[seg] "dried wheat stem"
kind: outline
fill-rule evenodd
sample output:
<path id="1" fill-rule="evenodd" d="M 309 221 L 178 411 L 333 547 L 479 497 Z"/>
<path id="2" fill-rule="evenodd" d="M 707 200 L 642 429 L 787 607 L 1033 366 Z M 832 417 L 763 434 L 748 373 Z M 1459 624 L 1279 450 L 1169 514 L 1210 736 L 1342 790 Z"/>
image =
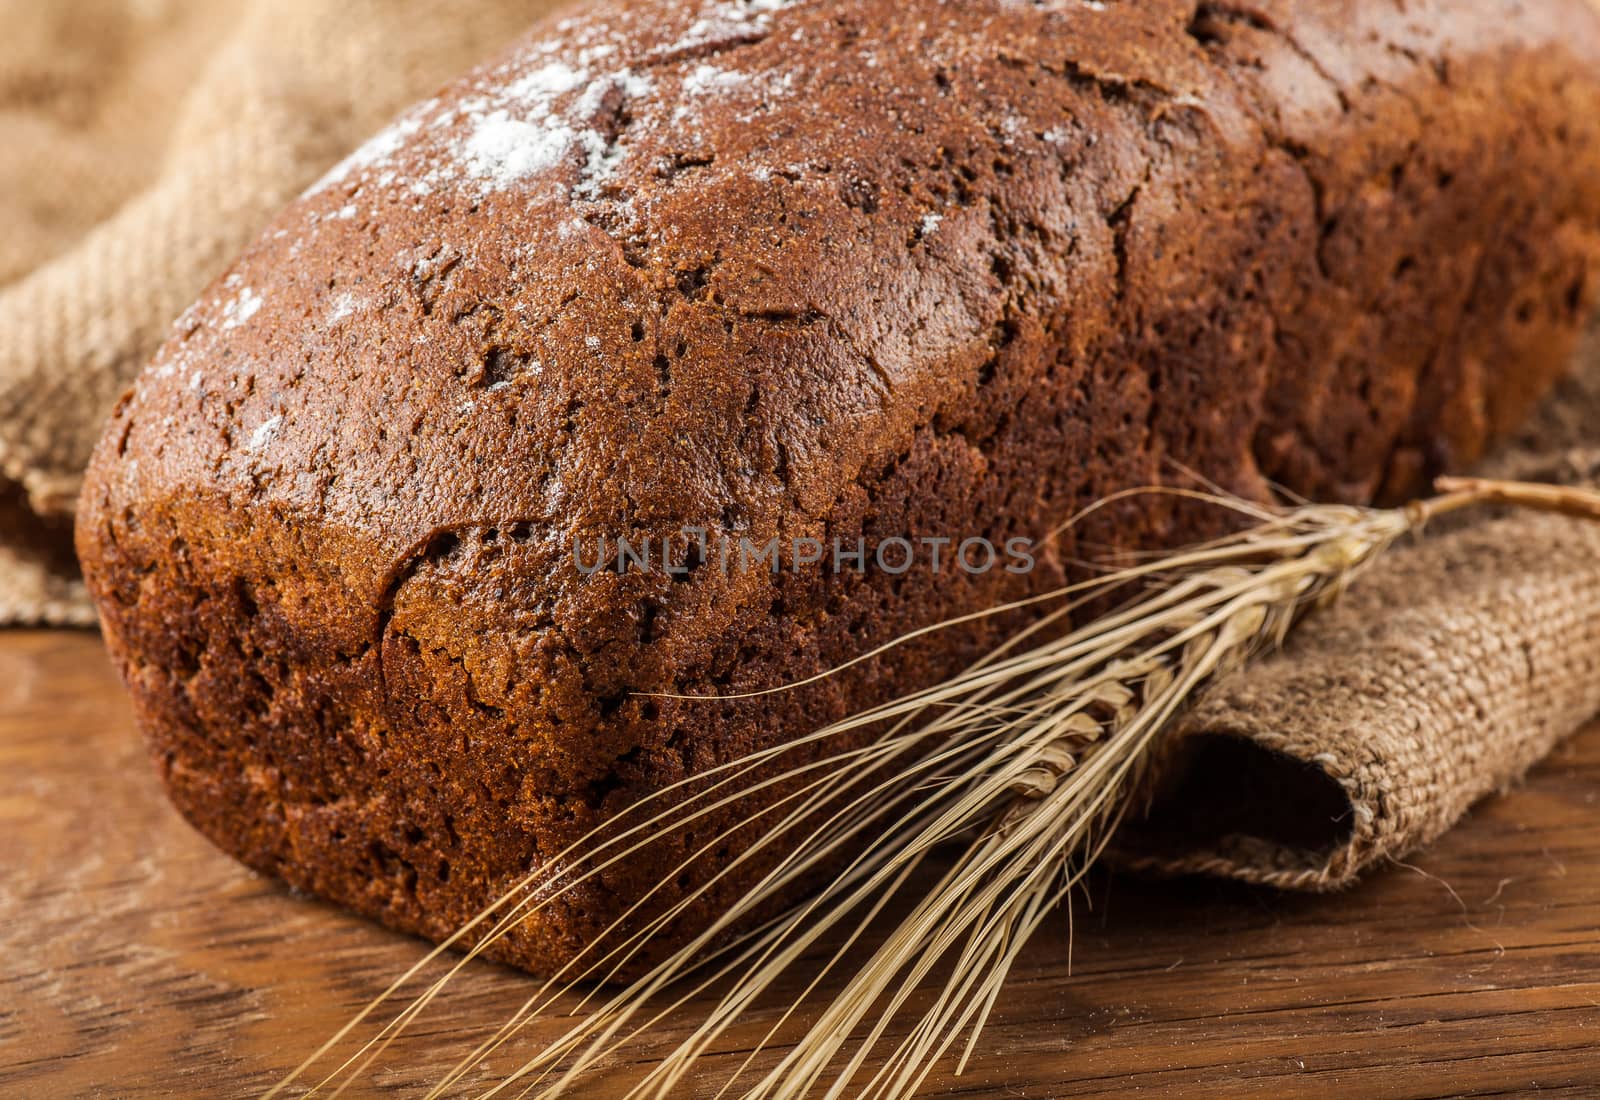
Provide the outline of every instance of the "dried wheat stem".
<path id="1" fill-rule="evenodd" d="M 1482 503 L 1496 503 L 1558 513 L 1590 520 L 1600 519 L 1600 495 L 1580 488 L 1538 483 L 1506 481 L 1482 478 L 1444 477 L 1436 481 L 1436 489 L 1445 497 L 1436 499 L 1454 498 L 1463 501 L 1463 505 Z"/>

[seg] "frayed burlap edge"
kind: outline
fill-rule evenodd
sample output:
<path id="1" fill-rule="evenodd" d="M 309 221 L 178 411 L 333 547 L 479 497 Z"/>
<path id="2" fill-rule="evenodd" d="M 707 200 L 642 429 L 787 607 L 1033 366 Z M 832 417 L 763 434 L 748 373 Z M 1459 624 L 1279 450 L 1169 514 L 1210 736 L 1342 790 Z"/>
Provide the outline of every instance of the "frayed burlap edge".
<path id="1" fill-rule="evenodd" d="M 0 609 L 26 609 L 26 622 L 37 626 L 90 627 L 97 625 L 97 618 L 82 582 L 0 544 Z"/>

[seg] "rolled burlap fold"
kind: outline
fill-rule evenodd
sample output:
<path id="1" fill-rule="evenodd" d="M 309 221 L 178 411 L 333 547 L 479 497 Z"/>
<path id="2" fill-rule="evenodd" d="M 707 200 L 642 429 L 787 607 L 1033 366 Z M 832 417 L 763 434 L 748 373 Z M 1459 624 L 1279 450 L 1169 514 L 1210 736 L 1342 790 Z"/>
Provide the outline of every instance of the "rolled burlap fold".
<path id="1" fill-rule="evenodd" d="M 1331 889 L 1350 883 L 1364 868 L 1427 843 L 1453 824 L 1475 800 L 1517 779 L 1558 741 L 1600 710 L 1600 525 L 1562 517 L 1517 515 L 1467 527 L 1391 551 L 1335 605 L 1299 626 L 1284 651 L 1217 685 L 1182 723 L 1162 765 L 1150 816 L 1126 827 L 1118 857 L 1126 866 L 1172 873 L 1205 872 L 1288 888 Z M 1600 454 L 1585 462 L 1600 474 Z"/>
<path id="2" fill-rule="evenodd" d="M 168 324 L 280 206 L 400 107 L 501 44 L 556 0 L 242 0 L 235 4 L 84 0 L 71 6 L 0 0 L 0 19 L 13 33 L 0 68 L 0 141 L 12 154 L 0 176 L 0 216 L 17 229 L 0 249 L 0 624 L 94 622 L 70 555 L 70 512 L 80 473 L 109 406 L 159 341 Z M 1567 520 L 1518 514 L 1466 524 L 1390 554 L 1334 609 L 1304 624 L 1285 651 L 1213 690 L 1170 741 L 1153 815 L 1129 826 L 1119 859 L 1147 870 L 1213 872 L 1292 888 L 1335 888 L 1384 855 L 1398 855 L 1439 835 L 1477 798 L 1513 779 L 1600 706 L 1600 530 Z M 1600 474 L 1600 456 L 1582 451 L 1585 424 L 1600 424 L 1600 345 L 1591 345 L 1577 374 L 1492 469 L 1503 476 Z"/>

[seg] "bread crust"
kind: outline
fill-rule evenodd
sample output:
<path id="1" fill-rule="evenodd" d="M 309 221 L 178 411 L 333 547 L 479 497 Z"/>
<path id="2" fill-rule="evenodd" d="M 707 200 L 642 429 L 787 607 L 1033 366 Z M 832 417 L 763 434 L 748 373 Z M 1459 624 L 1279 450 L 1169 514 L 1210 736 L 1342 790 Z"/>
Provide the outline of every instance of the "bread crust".
<path id="1" fill-rule="evenodd" d="M 999 618 L 944 632 L 809 688 L 756 700 L 687 703 L 638 694 L 744 692 L 809 675 L 913 628 L 1062 583 L 1077 558 L 1188 541 L 1215 527 L 1216 514 L 1156 499 L 1107 509 L 1037 553 L 1032 573 L 730 568 L 678 553 L 684 570 L 579 571 L 572 547 L 706 530 L 711 548 L 746 539 L 1036 538 L 1090 501 L 1188 469 L 1249 497 L 1275 482 L 1318 499 L 1396 498 L 1473 459 L 1559 372 L 1594 295 L 1600 243 L 1600 25 L 1584 0 L 1009 3 L 610 0 L 563 19 L 420 106 L 291 206 L 188 314 L 113 416 L 88 475 L 76 531 L 81 560 L 153 754 L 176 805 L 205 835 L 251 866 L 400 928 L 438 939 L 597 822 L 663 785 L 953 672 L 1016 624 Z M 721 823 L 608 872 L 493 948 L 494 956 L 539 971 L 558 966 Z M 663 892 L 664 905 L 733 857 L 736 837 Z M 759 872 L 759 861 L 709 892 L 679 933 Z"/>

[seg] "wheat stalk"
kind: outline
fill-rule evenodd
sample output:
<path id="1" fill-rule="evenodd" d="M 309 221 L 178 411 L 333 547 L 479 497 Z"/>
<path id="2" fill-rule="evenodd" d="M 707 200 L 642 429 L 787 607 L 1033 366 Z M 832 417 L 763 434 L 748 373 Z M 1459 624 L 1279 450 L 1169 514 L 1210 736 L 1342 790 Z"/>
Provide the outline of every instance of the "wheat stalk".
<path id="1" fill-rule="evenodd" d="M 768 848 L 782 852 L 774 868 L 680 949 L 598 1004 L 482 1095 L 571 1095 L 595 1066 L 692 1000 L 714 995 L 713 1006 L 690 1036 L 635 1083 L 628 1096 L 672 1096 L 720 1036 L 833 935 L 842 939 L 717 1094 L 759 1098 L 822 1095 L 909 1097 L 963 1035 L 962 1071 L 1021 946 L 1079 881 L 1113 832 L 1158 736 L 1207 683 L 1281 640 L 1307 610 L 1332 599 L 1387 548 L 1444 512 L 1495 501 L 1600 519 L 1600 494 L 1536 484 L 1442 480 L 1439 495 L 1396 510 L 1308 504 L 1275 513 L 1198 492 L 1185 494 L 1238 507 L 1260 522 L 1240 534 L 1114 572 L 1025 602 L 1057 604 L 990 656 L 949 681 L 883 704 L 794 742 L 743 758 L 653 796 L 549 862 L 564 874 L 534 873 L 413 968 L 267 1095 L 294 1082 L 442 951 L 478 934 L 467 953 L 314 1087 L 339 1091 L 362 1073 L 472 958 L 558 898 L 623 859 L 635 858 L 663 834 L 754 797 L 760 807 L 661 875 L 663 885 L 733 835 L 759 823 L 759 836 L 699 888 L 624 936 L 621 930 L 655 895 L 647 893 L 575 959 L 539 985 L 517 1012 L 434 1085 L 430 1097 L 450 1091 L 580 984 L 613 978 L 662 929 L 707 891 Z M 959 842 L 960 854 L 820 1008 L 795 1044 L 763 1074 L 750 1078 L 756 1058 L 815 996 L 827 977 L 849 966 L 870 926 L 906 895 L 930 852 Z M 1132 601 L 1083 627 L 1026 647 L 1083 603 L 1128 586 L 1139 586 Z M 949 969 L 927 1006 L 869 1076 L 866 1060 L 942 963 Z M 784 755 L 872 727 L 883 729 L 866 743 L 772 773 Z M 751 920 L 821 871 L 832 871 L 820 893 L 751 929 Z"/>

